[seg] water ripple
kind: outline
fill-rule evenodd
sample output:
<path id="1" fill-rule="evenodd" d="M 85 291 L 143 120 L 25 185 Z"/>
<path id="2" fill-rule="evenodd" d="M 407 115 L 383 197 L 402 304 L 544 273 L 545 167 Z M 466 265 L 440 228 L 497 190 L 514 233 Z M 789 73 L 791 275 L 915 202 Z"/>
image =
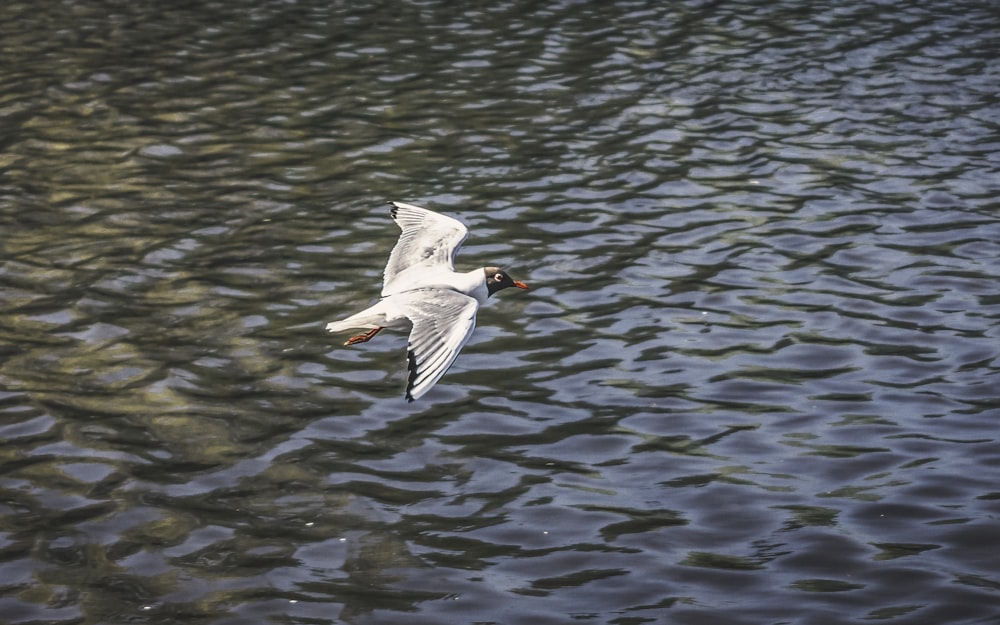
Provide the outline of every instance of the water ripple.
<path id="1" fill-rule="evenodd" d="M 642 3 L 342 6 L 308 0 L 294 3 L 213 2 L 165 7 L 77 2 L 5 3 L 0 13 L 7 69 L 0 75 L 4 151 L 0 155 L 0 520 L 0 611 L 10 623 L 213 622 L 499 622 L 814 622 L 979 623 L 995 614 L 996 427 L 1000 336 L 998 182 L 996 16 L 983 2 L 842 3 L 836 6 Z M 322 324 L 377 297 L 382 264 L 396 234 L 381 203 L 404 199 L 460 216 L 473 230 L 458 263 L 501 262 L 534 290 L 491 303 L 455 367 L 420 404 L 402 402 L 405 338 L 389 335 L 351 350 L 323 334 Z"/>

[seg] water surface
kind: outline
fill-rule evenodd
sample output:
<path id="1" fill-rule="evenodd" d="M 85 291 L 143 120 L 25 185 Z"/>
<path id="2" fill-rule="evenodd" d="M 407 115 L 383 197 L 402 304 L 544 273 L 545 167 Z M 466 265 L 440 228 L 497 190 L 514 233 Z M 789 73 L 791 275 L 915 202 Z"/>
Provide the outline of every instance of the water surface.
<path id="1" fill-rule="evenodd" d="M 995 623 L 1000 610 L 998 449 L 1000 320 L 1000 153 L 996 11 L 984 2 L 812 3 L 440 3 L 218 2 L 169 4 L 47 0 L 0 7 L 0 125 L 0 616 L 7 623 L 609 623 Z M 397 232 L 383 203 L 389 198 L 412 202 L 460 217 L 473 231 L 458 260 L 463 268 L 500 263 L 534 290 L 497 295 L 453 369 L 419 402 L 403 401 L 405 336 L 388 334 L 349 349 L 322 327 L 371 303 Z"/>

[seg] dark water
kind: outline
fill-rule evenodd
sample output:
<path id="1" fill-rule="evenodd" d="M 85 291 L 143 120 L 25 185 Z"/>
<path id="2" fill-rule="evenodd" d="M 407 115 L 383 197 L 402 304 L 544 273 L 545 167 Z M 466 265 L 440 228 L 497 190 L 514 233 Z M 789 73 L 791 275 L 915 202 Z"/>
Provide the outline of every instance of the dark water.
<path id="1" fill-rule="evenodd" d="M 0 495 L 0 621 L 13 624 L 236 623 L 713 623 L 1000 623 L 1000 201 L 1000 15 L 994 2 L 657 2 L 565 3 L 115 2 L 42 0 L 0 6 Z M 363 346 L 344 348 L 322 326 L 371 302 L 396 233 L 383 201 L 406 200 L 456 215 L 473 229 L 459 264 L 501 263 L 535 289 L 496 297 L 456 365 L 422 401 L 403 402 L 405 337 L 386 334 Z"/>

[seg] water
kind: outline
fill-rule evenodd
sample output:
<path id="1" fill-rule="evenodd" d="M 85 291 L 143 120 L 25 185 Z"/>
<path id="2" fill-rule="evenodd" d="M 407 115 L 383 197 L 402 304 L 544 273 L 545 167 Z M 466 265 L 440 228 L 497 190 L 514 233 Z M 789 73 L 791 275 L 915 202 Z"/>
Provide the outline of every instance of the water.
<path id="1" fill-rule="evenodd" d="M 279 2 L 137 3 L 48 0 L 0 7 L 2 152 L 0 156 L 0 620 L 7 623 L 609 623 L 1000 623 L 998 436 L 1000 111 L 996 8 L 987 2 L 809 3 L 380 3 Z M 384 333 L 368 344 L 347 349 L 322 326 L 371 302 L 396 233 L 383 201 L 405 200 L 458 216 L 472 228 L 458 265 L 502 264 L 534 290 L 495 296 L 455 366 L 422 401 L 403 401 L 405 337 Z"/>

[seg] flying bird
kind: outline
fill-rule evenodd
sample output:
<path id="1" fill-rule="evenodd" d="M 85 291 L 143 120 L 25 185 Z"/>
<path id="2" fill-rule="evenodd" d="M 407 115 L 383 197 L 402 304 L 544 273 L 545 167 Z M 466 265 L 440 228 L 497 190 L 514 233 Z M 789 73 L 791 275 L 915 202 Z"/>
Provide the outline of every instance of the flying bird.
<path id="1" fill-rule="evenodd" d="M 508 287 L 529 288 L 525 283 L 512 278 L 501 268 L 492 266 L 458 273 L 453 267 L 456 251 L 469 234 L 466 226 L 457 220 L 420 207 L 400 202 L 391 202 L 390 215 L 402 231 L 385 267 L 380 301 L 370 307 L 345 319 L 328 323 L 326 331 L 337 332 L 353 328 L 369 329 L 347 340 L 345 346 L 368 342 L 384 328 L 410 329 L 408 344 L 408 375 L 405 398 L 411 402 L 425 394 L 447 371 L 473 333 L 478 309 L 493 294 Z"/>

